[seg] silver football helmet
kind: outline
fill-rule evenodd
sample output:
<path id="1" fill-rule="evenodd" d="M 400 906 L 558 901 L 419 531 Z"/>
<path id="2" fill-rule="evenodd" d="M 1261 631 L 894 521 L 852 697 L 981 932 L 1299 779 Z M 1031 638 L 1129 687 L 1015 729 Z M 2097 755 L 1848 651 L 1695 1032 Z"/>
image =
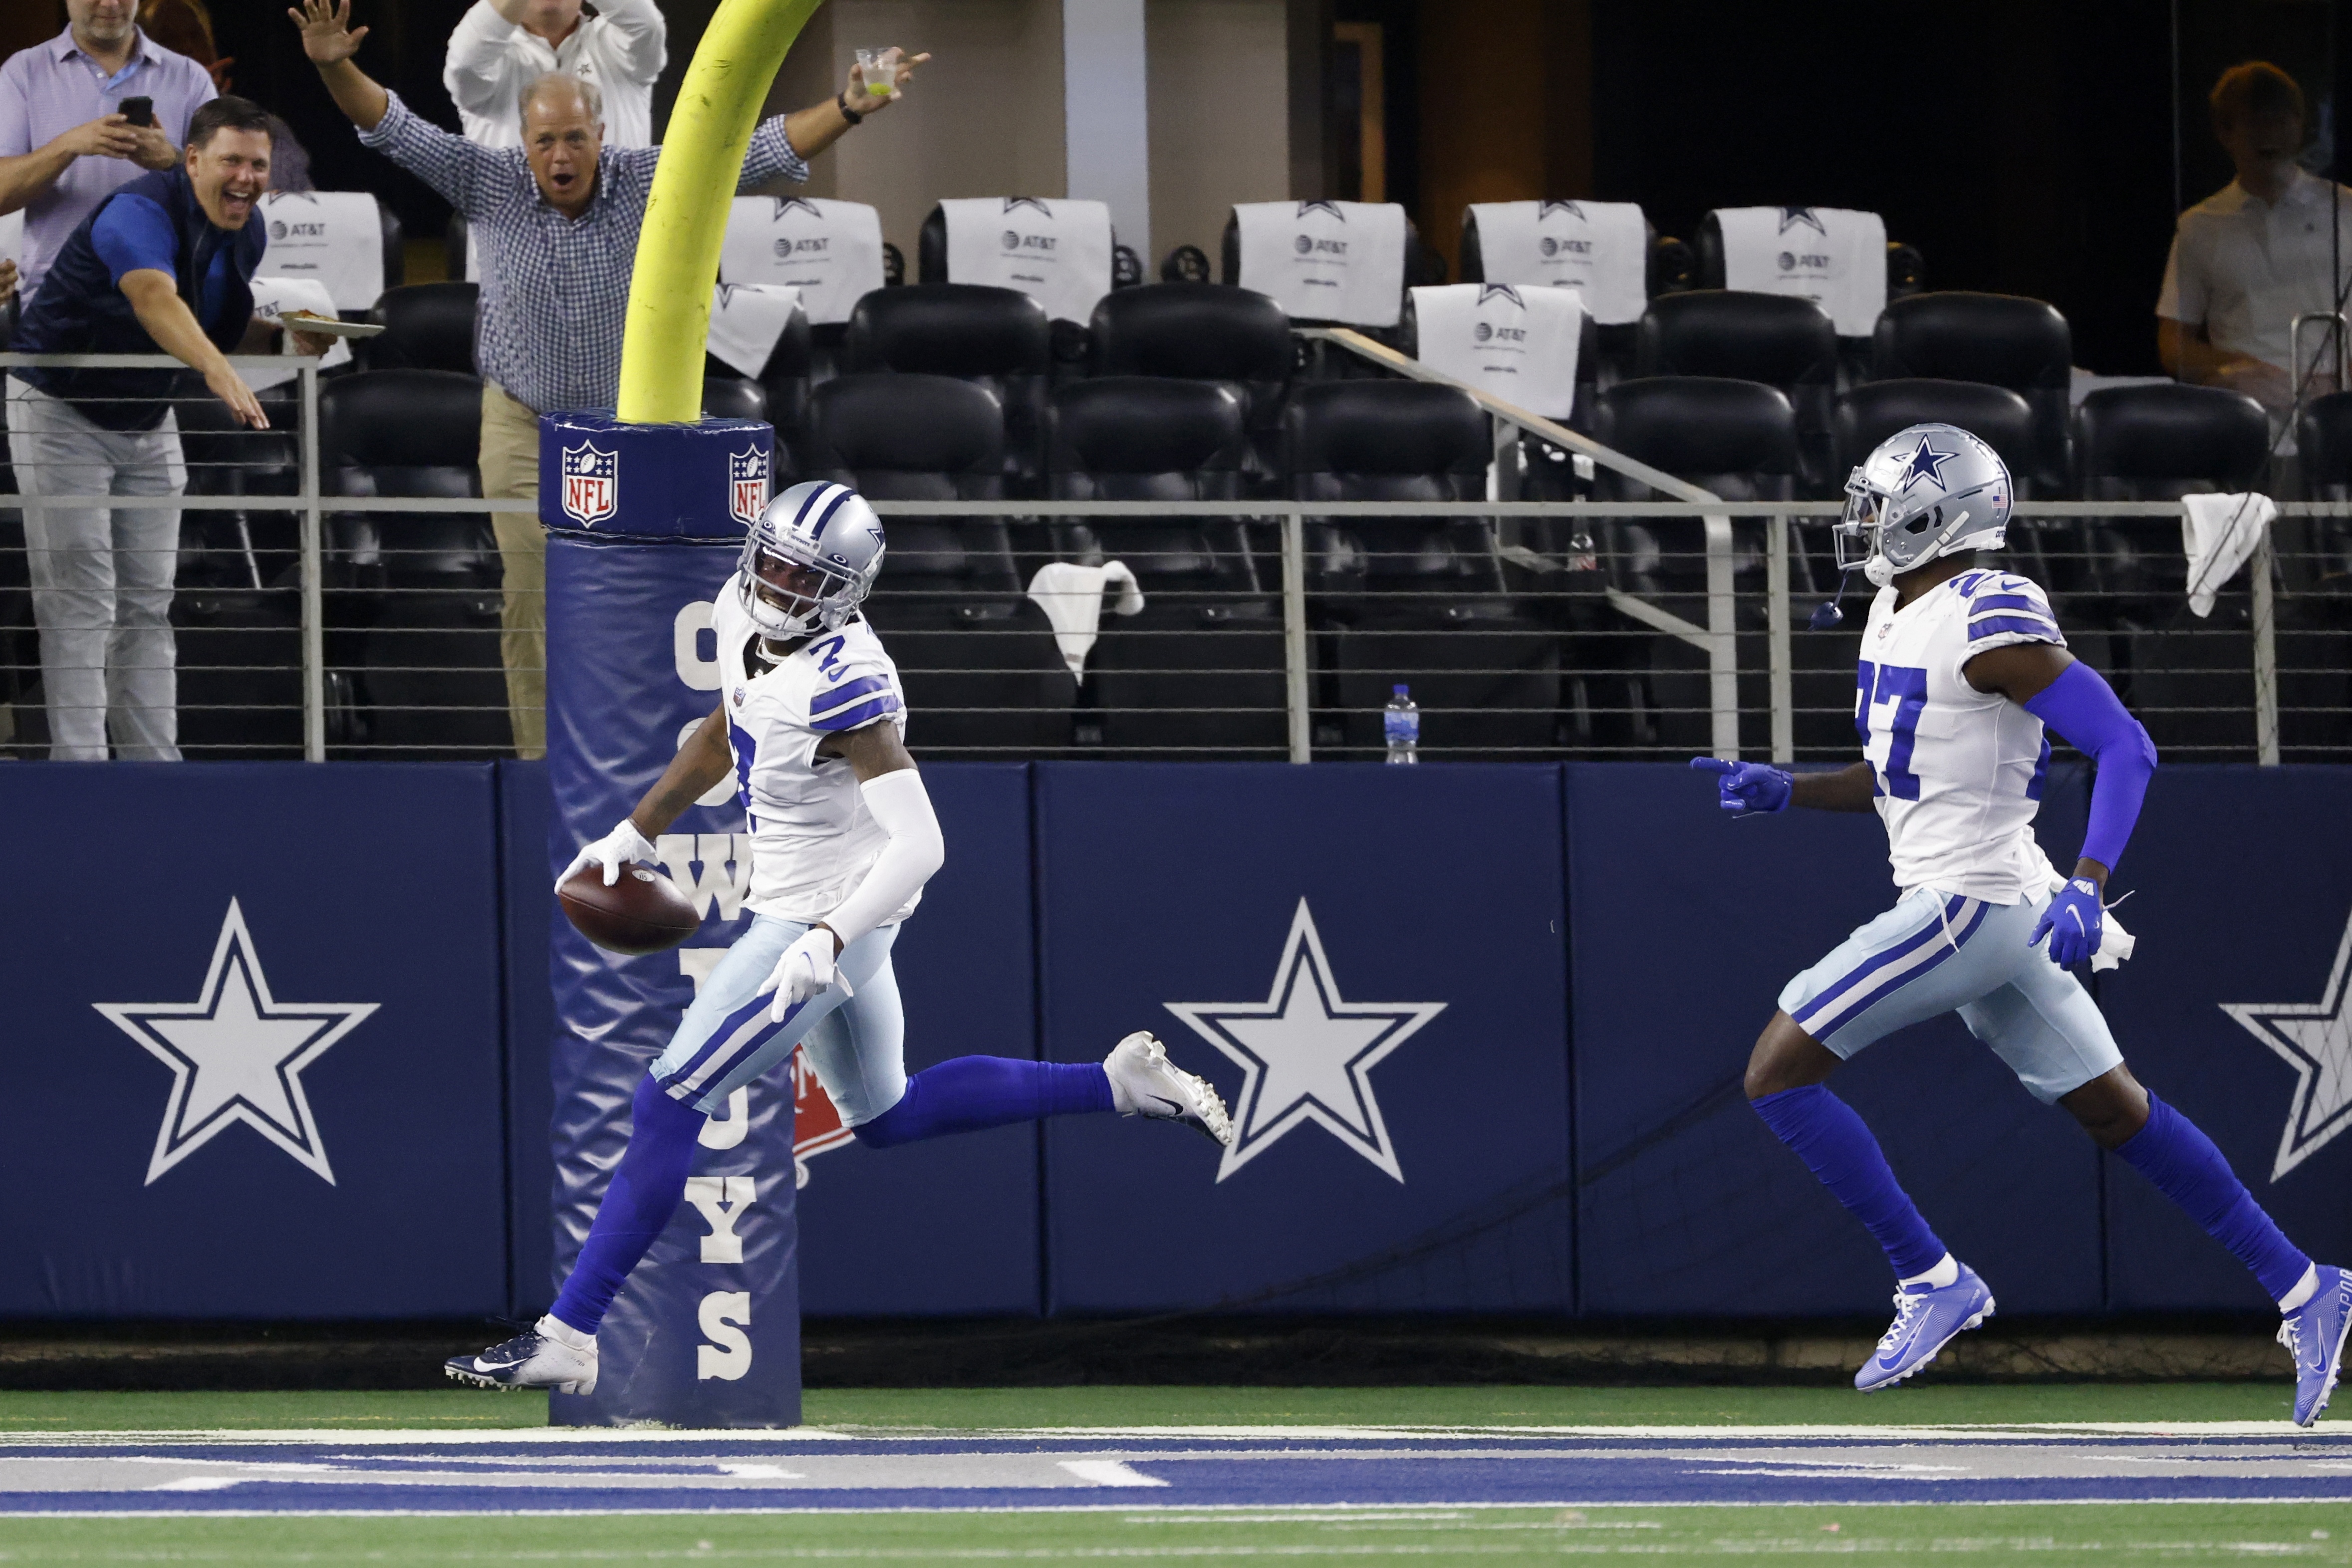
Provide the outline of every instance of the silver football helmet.
<path id="1" fill-rule="evenodd" d="M 1987 443 L 1958 426 L 1939 423 L 1911 426 L 1881 443 L 1848 478 L 1846 510 L 1834 532 L 1836 563 L 1843 572 L 1859 567 L 1872 584 L 1884 588 L 1899 574 L 1940 556 L 2001 547 L 2013 498 L 2011 477 L 2002 460 Z"/>
<path id="2" fill-rule="evenodd" d="M 856 612 L 877 574 L 886 549 L 883 527 L 870 506 L 857 492 L 837 483 L 813 481 L 794 485 L 772 500 L 748 532 L 739 563 L 740 602 L 752 623 L 767 637 L 782 640 L 839 628 Z"/>

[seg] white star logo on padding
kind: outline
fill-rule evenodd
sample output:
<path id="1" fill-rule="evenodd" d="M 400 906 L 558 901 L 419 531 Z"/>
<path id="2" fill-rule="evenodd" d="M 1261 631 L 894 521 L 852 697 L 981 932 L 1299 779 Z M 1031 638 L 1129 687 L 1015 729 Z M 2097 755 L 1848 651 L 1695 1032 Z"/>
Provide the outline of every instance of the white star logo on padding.
<path id="1" fill-rule="evenodd" d="M 2347 979 L 2352 977 L 2352 920 L 2348 921 L 2320 1002 L 2314 1004 L 2221 1004 L 2227 1013 L 2294 1068 L 2296 1082 L 2271 1179 L 2274 1183 L 2352 1126 L 2352 1017 L 2346 1009 Z"/>
<path id="2" fill-rule="evenodd" d="M 1236 1137 L 1222 1158 L 1216 1180 L 1223 1181 L 1293 1130 L 1312 1121 L 1398 1182 L 1404 1180 L 1369 1077 L 1370 1070 L 1444 1008 L 1445 1003 L 1344 1003 L 1305 899 L 1301 899 L 1265 1003 L 1168 1003 L 1164 1005 L 1244 1069 L 1244 1080 L 1235 1103 Z"/>
<path id="3" fill-rule="evenodd" d="M 194 1004 L 98 1003 L 92 1006 L 173 1070 L 173 1082 L 145 1181 L 150 1184 L 225 1130 L 241 1121 L 331 1184 L 334 1179 L 301 1084 L 300 1072 L 378 1008 L 374 1003 L 278 1004 L 273 998 L 236 900 L 231 900 L 199 997 Z"/>

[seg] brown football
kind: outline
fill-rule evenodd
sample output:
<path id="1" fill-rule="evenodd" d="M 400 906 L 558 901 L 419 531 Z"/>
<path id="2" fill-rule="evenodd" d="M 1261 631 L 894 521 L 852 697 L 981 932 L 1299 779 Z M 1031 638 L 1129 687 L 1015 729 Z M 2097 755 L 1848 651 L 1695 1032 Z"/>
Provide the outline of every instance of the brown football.
<path id="1" fill-rule="evenodd" d="M 602 949 L 630 955 L 652 954 L 676 946 L 696 931 L 700 923 L 693 906 L 664 872 L 643 865 L 625 865 L 614 885 L 605 886 L 601 867 L 593 863 L 562 885 L 558 897 L 567 918 L 581 933 Z"/>

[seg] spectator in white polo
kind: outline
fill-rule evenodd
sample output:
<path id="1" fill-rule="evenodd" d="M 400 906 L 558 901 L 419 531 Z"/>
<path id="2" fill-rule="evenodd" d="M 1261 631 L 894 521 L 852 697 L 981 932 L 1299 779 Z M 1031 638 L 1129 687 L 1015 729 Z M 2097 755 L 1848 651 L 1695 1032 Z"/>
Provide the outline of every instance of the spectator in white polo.
<path id="1" fill-rule="evenodd" d="M 521 147 L 521 104 L 526 88 L 547 73 L 574 75 L 600 89 L 608 146 L 638 147 L 652 145 L 652 90 L 666 62 L 666 22 L 655 0 L 601 0 L 594 16 L 584 16 L 582 0 L 476 0 L 452 32 L 443 79 L 459 114 L 465 136 L 492 149 Z"/>
<path id="2" fill-rule="evenodd" d="M 16 52 L 0 66 L 0 214 L 26 212 L 22 288 L 29 300 L 67 238 L 107 196 L 144 172 L 177 169 L 191 116 L 217 94 L 204 65 L 154 43 L 135 25 L 136 0 L 68 0 L 68 26 L 58 37 Z M 152 123 L 132 127 L 121 110 L 126 99 L 150 99 Z"/>
<path id="3" fill-rule="evenodd" d="M 2332 274 L 2337 258 L 2352 274 L 2352 192 L 2306 173 L 2295 162 L 2305 142 L 2305 99 L 2293 78 L 2274 65 L 2258 61 L 2235 65 L 2222 74 L 2209 97 L 2214 132 L 2236 168 L 2231 184 L 2181 215 L 2157 306 L 2159 353 L 2166 371 L 2179 381 L 2239 390 L 2281 416 L 2295 403 L 2297 368 L 2304 372 L 2304 398 L 2336 390 L 2335 361 L 2326 327 L 2313 322 L 2303 334 L 2304 366 L 2291 367 L 2291 323 L 2301 313 L 2335 311 L 2343 279 Z"/>

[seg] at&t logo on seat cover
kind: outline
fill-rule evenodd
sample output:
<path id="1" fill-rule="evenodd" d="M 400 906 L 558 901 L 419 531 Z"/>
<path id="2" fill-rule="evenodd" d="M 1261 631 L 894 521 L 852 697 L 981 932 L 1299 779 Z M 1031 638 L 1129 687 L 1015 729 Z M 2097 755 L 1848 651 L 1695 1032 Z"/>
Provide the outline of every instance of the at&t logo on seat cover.
<path id="1" fill-rule="evenodd" d="M 732 518 L 748 530 L 764 510 L 770 499 L 771 477 L 771 456 L 755 445 L 742 452 L 730 455 L 730 509 Z"/>
<path id="2" fill-rule="evenodd" d="M 584 439 L 580 445 L 564 447 L 561 455 L 562 505 L 565 515 L 586 527 L 614 516 L 617 504 L 617 452 L 602 450 Z"/>

